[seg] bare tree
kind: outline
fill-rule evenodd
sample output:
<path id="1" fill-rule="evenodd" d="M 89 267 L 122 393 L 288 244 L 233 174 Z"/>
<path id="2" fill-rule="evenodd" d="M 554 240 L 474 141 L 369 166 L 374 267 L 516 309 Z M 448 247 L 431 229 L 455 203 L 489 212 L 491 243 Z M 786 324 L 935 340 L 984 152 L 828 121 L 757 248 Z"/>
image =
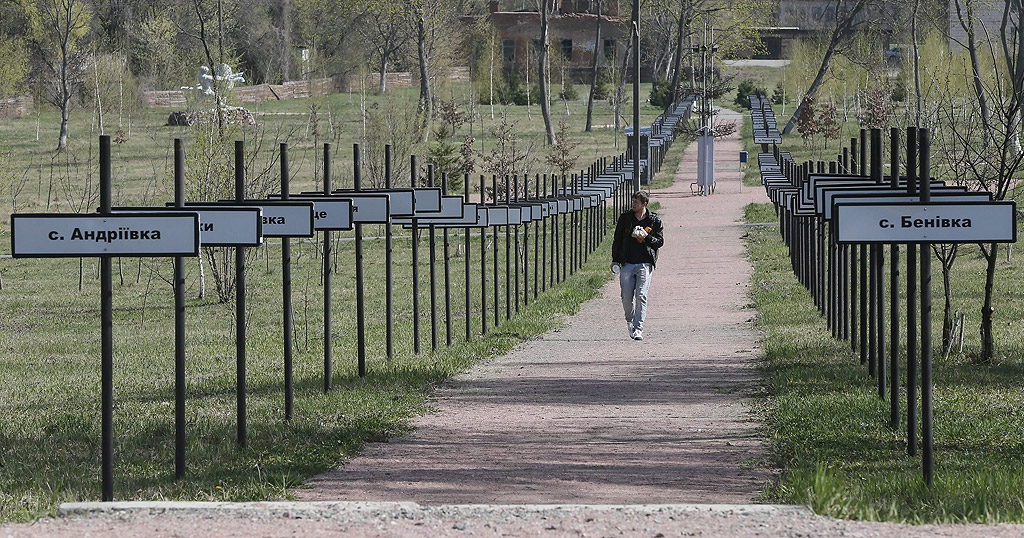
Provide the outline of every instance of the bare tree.
<path id="1" fill-rule="evenodd" d="M 829 69 L 833 57 L 840 51 L 841 47 L 857 27 L 863 25 L 867 20 L 859 18 L 869 5 L 869 0 L 834 0 L 832 7 L 832 20 L 835 21 L 819 68 L 815 77 L 805 93 L 805 97 L 814 96 L 824 81 L 825 76 Z M 783 130 L 783 134 L 791 133 L 797 122 L 805 99 L 801 99 L 792 116 Z"/>
<path id="2" fill-rule="evenodd" d="M 458 3 L 452 0 L 407 0 L 411 31 L 416 34 L 417 48 L 417 56 L 420 78 L 420 103 L 422 143 L 426 143 L 430 139 L 434 110 L 434 79 L 451 60 L 457 24 Z"/>
<path id="3" fill-rule="evenodd" d="M 371 44 L 377 57 L 377 65 L 379 72 L 379 93 L 386 93 L 386 78 L 389 64 L 392 60 L 405 46 L 409 40 L 409 35 L 405 30 L 403 16 L 404 7 L 402 3 L 392 0 L 376 0 L 368 3 L 366 10 L 359 18 L 359 22 L 356 26 L 361 35 Z"/>
<path id="4" fill-rule="evenodd" d="M 986 144 L 992 132 L 991 121 L 991 114 L 982 78 L 980 61 L 978 53 L 977 32 L 975 25 L 977 21 L 974 12 L 975 0 L 954 0 L 958 22 L 966 32 L 967 42 L 959 44 L 966 47 L 971 60 L 973 87 L 975 91 L 975 97 L 978 101 L 981 113 L 981 119 L 984 129 Z"/>
<path id="5" fill-rule="evenodd" d="M 689 34 L 688 30 L 693 19 L 694 13 L 693 4 L 692 0 L 683 0 L 680 7 L 677 19 L 676 42 L 676 54 L 674 60 L 673 72 L 671 85 L 672 97 L 672 102 L 675 103 L 682 97 L 680 90 L 680 82 L 683 53 L 683 44 L 684 40 Z"/>
<path id="6" fill-rule="evenodd" d="M 416 10 L 416 25 L 418 58 L 420 77 L 420 109 L 423 119 L 423 136 L 422 140 L 425 144 L 429 140 L 431 125 L 433 117 L 433 104 L 429 72 L 429 68 L 427 20 L 427 11 L 421 2 Z"/>
<path id="7" fill-rule="evenodd" d="M 73 86 L 81 77 L 84 66 L 84 57 L 78 45 L 80 41 L 88 32 L 91 13 L 86 3 L 81 0 L 38 0 L 24 4 L 31 28 L 31 41 L 41 60 L 53 76 L 46 95 L 48 101 L 60 110 L 60 127 L 57 150 L 62 150 L 67 147 L 68 128 Z"/>
<path id="8" fill-rule="evenodd" d="M 957 174 L 967 178 L 976 189 L 990 193 L 994 200 L 1003 200 L 1015 184 L 1016 178 L 1024 167 L 1024 153 L 1020 149 L 1021 110 L 1024 105 L 1024 43 L 1017 22 L 1024 13 L 1024 8 L 1018 3 L 1007 2 L 1003 12 L 998 45 L 986 40 L 995 71 L 991 73 L 976 71 L 976 64 L 964 72 L 965 82 L 981 88 L 982 99 L 965 99 L 951 90 L 946 92 L 944 106 L 938 107 L 942 124 L 941 135 L 951 140 L 943 146 L 943 152 L 956 151 L 963 171 Z M 980 362 L 990 362 L 994 357 L 994 338 L 992 329 L 994 312 L 992 297 L 994 290 L 998 243 L 980 245 L 981 252 L 986 261 L 985 285 L 980 327 L 982 348 L 979 358 Z M 982 102 L 987 103 L 987 111 L 982 109 Z M 968 42 L 977 45 L 977 41 L 969 38 Z M 986 127 L 985 114 L 990 114 Z M 1001 57 L 996 51 L 1000 46 Z"/>

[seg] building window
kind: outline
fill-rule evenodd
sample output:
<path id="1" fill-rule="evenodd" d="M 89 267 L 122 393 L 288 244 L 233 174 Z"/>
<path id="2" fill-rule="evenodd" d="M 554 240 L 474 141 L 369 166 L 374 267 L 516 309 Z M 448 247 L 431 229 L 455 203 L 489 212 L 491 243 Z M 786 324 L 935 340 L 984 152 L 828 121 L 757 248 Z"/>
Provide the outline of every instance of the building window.
<path id="1" fill-rule="evenodd" d="M 511 39 L 502 39 L 502 55 L 504 63 L 511 63 L 515 61 L 515 54 L 516 52 L 515 41 Z"/>
<path id="2" fill-rule="evenodd" d="M 571 61 L 573 52 L 573 44 L 572 40 L 568 39 L 563 39 L 561 42 L 561 51 L 564 59 Z"/>
<path id="3" fill-rule="evenodd" d="M 603 52 L 605 59 L 610 60 L 614 58 L 615 54 L 615 41 L 612 39 L 605 39 L 603 43 Z"/>

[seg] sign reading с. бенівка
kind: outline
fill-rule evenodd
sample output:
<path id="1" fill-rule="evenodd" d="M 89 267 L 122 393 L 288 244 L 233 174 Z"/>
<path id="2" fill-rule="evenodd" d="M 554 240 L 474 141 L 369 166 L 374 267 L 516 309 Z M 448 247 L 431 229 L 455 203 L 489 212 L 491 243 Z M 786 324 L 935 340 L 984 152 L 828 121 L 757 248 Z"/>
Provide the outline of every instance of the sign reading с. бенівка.
<path id="1" fill-rule="evenodd" d="M 841 243 L 952 243 L 1004 242 L 1016 242 L 1015 202 L 943 203 L 922 204 L 892 204 L 876 203 L 835 205 L 837 241 Z"/>

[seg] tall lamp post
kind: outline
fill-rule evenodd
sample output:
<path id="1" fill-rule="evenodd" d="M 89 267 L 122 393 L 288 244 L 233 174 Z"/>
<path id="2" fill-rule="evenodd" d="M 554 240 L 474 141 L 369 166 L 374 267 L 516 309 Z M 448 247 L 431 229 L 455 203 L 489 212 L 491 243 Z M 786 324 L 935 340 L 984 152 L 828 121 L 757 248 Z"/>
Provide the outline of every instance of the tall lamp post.
<path id="1" fill-rule="evenodd" d="M 632 23 L 633 55 L 632 61 L 633 87 L 633 128 L 634 134 L 632 142 L 633 168 L 633 176 L 632 180 L 634 193 L 640 191 L 640 93 L 639 89 L 640 81 L 640 49 L 639 16 L 640 4 L 639 0 L 633 0 L 632 7 Z"/>
<path id="2" fill-rule="evenodd" d="M 701 86 L 700 131 L 698 138 L 698 168 L 697 172 L 698 186 L 700 194 L 706 196 L 713 192 L 714 180 L 714 127 L 711 101 L 708 86 L 709 71 L 708 64 L 712 65 L 711 77 L 713 74 L 713 55 L 718 50 L 718 46 L 714 44 L 713 29 L 708 18 L 705 18 L 700 44 L 692 47 L 692 52 L 700 54 Z"/>

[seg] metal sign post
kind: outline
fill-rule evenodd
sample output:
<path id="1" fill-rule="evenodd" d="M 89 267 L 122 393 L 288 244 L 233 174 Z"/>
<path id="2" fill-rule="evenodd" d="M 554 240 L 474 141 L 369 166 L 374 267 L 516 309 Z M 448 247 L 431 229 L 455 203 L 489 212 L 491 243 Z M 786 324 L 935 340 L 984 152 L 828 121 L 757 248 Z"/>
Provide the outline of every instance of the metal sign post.
<path id="1" fill-rule="evenodd" d="M 283 333 L 285 400 L 285 420 L 292 420 L 294 411 L 293 351 L 292 332 L 293 325 L 292 304 L 291 250 L 289 237 L 281 237 L 282 251 L 282 283 Z M 282 201 L 287 201 L 289 197 L 289 174 L 288 147 L 287 143 L 280 143 L 280 168 Z"/>
<path id="2" fill-rule="evenodd" d="M 498 263 L 499 259 L 498 246 L 499 229 L 497 223 L 493 227 L 493 282 L 494 288 L 493 292 L 494 312 L 494 324 L 495 328 L 500 327 L 499 283 L 499 272 Z M 498 206 L 498 198 L 497 181 L 496 176 L 492 174 L 492 199 L 495 206 Z M 507 210 L 505 213 L 505 219 L 503 224 L 507 224 Z M 489 223 L 494 224 L 496 219 L 491 220 L 489 216 Z"/>
<path id="3" fill-rule="evenodd" d="M 112 327 L 113 323 L 112 302 L 112 275 L 111 256 L 101 256 L 101 405 L 102 497 L 104 501 L 113 501 L 113 346 Z M 111 190 L 111 173 L 110 140 L 109 136 L 100 136 L 100 215 L 110 215 L 112 201 Z M 15 238 L 14 223 L 12 219 L 12 242 Z"/>
<path id="4" fill-rule="evenodd" d="M 393 296 L 393 232 L 392 225 L 388 224 L 386 228 L 385 245 L 385 307 L 386 329 L 386 356 L 391 359 L 394 355 Z M 385 189 L 391 190 L 392 186 L 392 149 L 390 144 L 385 144 Z"/>
<path id="5" fill-rule="evenodd" d="M 915 456 L 917 452 L 917 348 L 918 343 L 917 332 L 917 260 L 918 248 L 914 245 L 909 245 L 907 249 L 907 310 L 907 413 L 907 450 L 909 456 Z M 907 127 L 907 194 L 913 196 L 917 195 L 916 175 L 917 171 L 917 140 L 918 130 L 914 127 Z"/>
<path id="6" fill-rule="evenodd" d="M 510 320 L 512 315 L 512 261 L 511 238 L 512 234 L 511 227 L 511 218 L 506 222 L 505 227 L 505 300 L 506 320 Z M 504 176 L 505 205 L 507 206 L 510 202 L 510 177 Z"/>
<path id="7" fill-rule="evenodd" d="M 357 325 L 357 367 L 359 377 L 366 377 L 366 372 L 365 323 L 364 280 L 363 263 L 362 223 L 356 219 L 355 224 L 355 249 Z M 361 161 L 359 143 L 353 144 L 354 174 L 353 178 L 355 191 L 359 192 L 361 188 Z"/>
<path id="8" fill-rule="evenodd" d="M 923 243 L 920 263 L 921 305 L 921 397 L 922 447 L 922 464 L 924 480 L 929 487 L 933 485 L 934 467 L 932 389 L 932 318 L 931 261 L 930 245 Z M 930 177 L 930 135 L 928 129 L 918 129 L 918 140 L 920 147 L 920 195 L 922 204 L 927 204 L 931 201 L 929 179 Z M 1015 206 L 1010 213 L 1010 222 L 1015 232 Z"/>
<path id="9" fill-rule="evenodd" d="M 526 221 L 522 221 L 514 227 L 514 241 L 515 245 L 514 252 L 514 280 L 515 288 L 514 292 L 515 300 L 515 312 L 518 314 L 520 310 L 520 257 L 521 253 L 520 248 L 520 225 Z M 518 175 L 511 177 L 512 183 L 512 191 L 515 201 L 518 202 Z M 506 189 L 508 189 L 508 180 L 506 180 Z M 507 200 L 507 203 L 512 203 L 512 200 Z"/>
<path id="10" fill-rule="evenodd" d="M 324 391 L 329 392 L 332 387 L 333 372 L 332 367 L 333 358 L 332 337 L 332 309 L 331 246 L 331 231 L 324 229 L 323 234 L 323 259 L 324 313 Z M 331 191 L 331 170 L 330 143 L 324 143 L 323 170 L 323 189 L 324 195 L 329 195 Z M 322 215 L 314 203 L 315 217 L 319 219 Z"/>
<path id="11" fill-rule="evenodd" d="M 184 477 L 186 472 L 185 446 L 187 441 L 186 435 L 185 390 L 186 380 L 185 347 L 186 343 L 185 332 L 185 296 L 184 289 L 185 279 L 184 256 L 175 256 L 174 261 L 173 286 L 174 290 L 175 343 L 175 476 L 179 479 Z M 174 139 L 174 184 L 175 208 L 182 208 L 184 203 L 184 152 L 182 139 Z"/>
<path id="12" fill-rule="evenodd" d="M 446 340 L 446 346 L 449 347 L 453 345 L 452 315 L 451 300 L 451 283 L 450 260 L 450 245 L 448 227 L 442 228 L 443 242 L 443 253 L 444 261 L 443 265 L 445 296 L 445 318 Z M 442 193 L 447 196 L 448 190 L 448 182 L 447 173 L 442 173 Z"/>
<path id="13" fill-rule="evenodd" d="M 420 309 L 419 296 L 419 251 L 418 247 L 419 237 L 418 221 L 414 218 L 412 222 L 411 234 L 412 276 L 413 284 L 413 325 L 414 353 L 418 355 L 421 351 L 420 330 L 420 317 L 419 313 Z M 410 155 L 411 164 L 410 169 L 411 176 L 410 181 L 413 188 L 419 187 L 418 183 L 417 160 L 415 155 Z"/>
<path id="14" fill-rule="evenodd" d="M 899 310 L 899 246 L 896 242 L 889 246 L 890 250 L 890 329 L 889 371 L 890 385 L 890 428 L 896 430 L 899 426 Z M 890 186 L 894 191 L 899 192 L 899 128 L 890 128 Z"/>
<path id="15" fill-rule="evenodd" d="M 487 333 L 488 310 L 487 305 L 487 227 L 481 228 L 481 333 L 485 337 Z M 486 208 L 486 178 L 482 173 L 480 176 L 480 187 L 481 207 Z"/>
<path id="16" fill-rule="evenodd" d="M 553 218 L 550 211 L 546 211 L 544 219 L 542 223 L 542 229 L 541 233 L 542 239 L 542 245 L 540 253 L 541 262 L 540 273 L 540 289 L 542 293 L 547 290 L 548 238 L 548 220 Z M 539 187 L 538 198 L 546 202 L 547 194 L 547 174 L 543 174 L 543 185 Z M 538 288 L 535 282 L 535 290 Z"/>
<path id="17" fill-rule="evenodd" d="M 247 412 L 246 389 L 246 315 L 245 308 L 246 292 L 245 269 L 245 246 L 236 246 L 235 251 L 236 295 L 236 395 L 237 417 L 237 442 L 240 448 L 245 448 L 247 444 Z M 235 141 L 235 202 L 242 202 L 245 198 L 244 190 L 245 178 L 244 141 Z"/>
<path id="18" fill-rule="evenodd" d="M 464 294 L 465 298 L 465 339 L 468 343 L 472 338 L 472 321 L 471 270 L 470 272 L 472 258 L 471 253 L 471 230 L 468 226 L 464 228 L 464 237 L 465 258 L 464 262 L 465 284 Z M 470 204 L 470 174 L 466 172 L 463 179 L 465 190 L 464 204 Z"/>

